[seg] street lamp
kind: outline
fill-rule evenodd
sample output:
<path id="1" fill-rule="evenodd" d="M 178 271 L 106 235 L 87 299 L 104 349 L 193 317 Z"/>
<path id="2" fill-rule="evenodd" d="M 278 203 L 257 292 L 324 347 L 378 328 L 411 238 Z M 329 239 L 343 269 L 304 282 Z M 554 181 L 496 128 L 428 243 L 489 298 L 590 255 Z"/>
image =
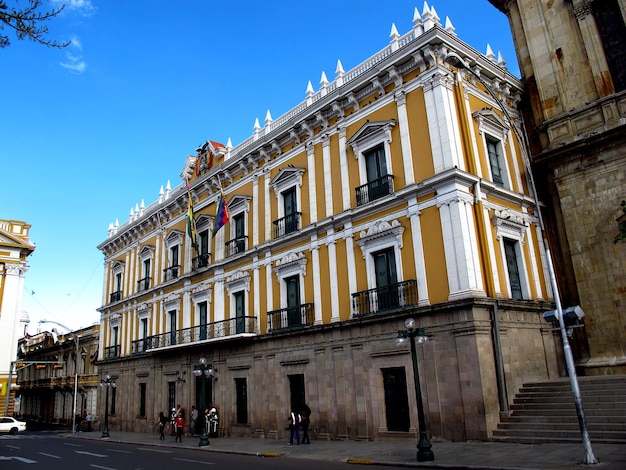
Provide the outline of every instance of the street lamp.
<path id="1" fill-rule="evenodd" d="M 109 388 L 111 387 L 116 388 L 116 383 L 114 379 L 112 379 L 110 375 L 106 375 L 106 379 L 101 379 L 100 384 L 101 387 L 105 387 L 106 392 L 105 393 L 105 416 L 104 427 L 101 438 L 109 438 L 108 421 L 109 394 Z"/>
<path id="2" fill-rule="evenodd" d="M 73 408 L 73 414 L 71 419 L 72 425 L 72 433 L 76 432 L 77 399 L 78 387 L 78 367 L 79 345 L 79 337 L 76 333 L 73 338 L 76 347 L 75 362 L 75 376 L 74 385 Z M 57 325 L 65 329 L 71 334 L 72 330 L 66 326 L 58 322 L 54 321 L 45 320 L 41 320 L 37 323 L 52 323 Z M 52 330 L 53 333 L 58 333 L 58 329 L 54 328 Z"/>
<path id="3" fill-rule="evenodd" d="M 194 366 L 193 374 L 197 377 L 201 377 L 201 415 L 204 416 L 206 407 L 206 378 L 213 378 L 213 372 L 212 365 L 207 363 L 206 358 L 202 357 L 199 360 L 199 364 Z M 206 432 L 206 423 L 203 424 L 199 444 L 200 447 L 210 445 L 207 433 Z"/>
<path id="4" fill-rule="evenodd" d="M 423 404 L 421 390 L 418 367 L 418 363 L 415 345 L 416 341 L 421 344 L 428 339 L 423 328 L 416 328 L 416 322 L 412 317 L 405 320 L 406 330 L 398 330 L 397 344 L 404 344 L 409 338 L 410 340 L 412 361 L 418 414 L 419 432 L 419 439 L 417 445 L 417 449 L 416 460 L 420 462 L 434 460 L 434 454 L 431 449 L 432 446 L 428 439 L 426 429 Z"/>
<path id="5" fill-rule="evenodd" d="M 497 97 L 492 87 L 487 83 L 460 57 L 454 53 L 450 53 L 444 58 L 445 62 L 457 68 L 466 70 L 481 83 L 496 102 L 502 111 L 509 125 L 518 139 L 525 168 L 533 196 L 540 227 L 542 241 L 546 255 L 546 263 L 548 268 L 551 286 L 553 291 L 559 325 L 561 333 L 566 364 L 573 394 L 585 453 L 584 464 L 594 464 L 598 463 L 592 449 L 587 427 L 574 361 L 567 333 L 558 285 L 556 281 L 553 263 L 548 243 L 545 234 L 545 228 L 530 162 L 529 148 L 526 140 L 520 131 L 514 124 L 502 100 Z"/>

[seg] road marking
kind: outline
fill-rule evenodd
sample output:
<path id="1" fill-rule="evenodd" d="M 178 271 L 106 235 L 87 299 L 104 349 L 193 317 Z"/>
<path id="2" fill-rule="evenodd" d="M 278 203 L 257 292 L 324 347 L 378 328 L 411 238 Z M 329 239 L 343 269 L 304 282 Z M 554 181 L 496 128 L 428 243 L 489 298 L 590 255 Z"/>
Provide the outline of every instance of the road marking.
<path id="1" fill-rule="evenodd" d="M 43 452 L 39 452 L 39 454 L 45 456 L 59 459 L 60 458 L 62 457 L 56 455 L 44 453 Z"/>
<path id="2" fill-rule="evenodd" d="M 97 457 L 109 457 L 106 455 L 102 454 L 98 454 L 86 451 L 75 451 L 75 453 L 92 456 Z"/>
<path id="3" fill-rule="evenodd" d="M 172 453 L 172 451 L 162 450 L 155 449 L 151 448 L 143 448 L 139 447 L 141 448 L 137 448 L 137 450 L 149 451 L 153 452 L 166 453 Z"/>
<path id="4" fill-rule="evenodd" d="M 33 463 L 37 463 L 37 461 L 31 460 L 26 458 L 14 456 L 7 457 L 3 456 L 0 456 L 0 461 L 5 460 L 3 461 L 10 460 L 15 460 L 19 461 L 23 463 L 29 463 L 27 464 Z"/>
<path id="5" fill-rule="evenodd" d="M 20 450 L 21 448 L 21 447 L 9 445 L 5 446 L 8 448 Z"/>
<path id="6" fill-rule="evenodd" d="M 201 464 L 210 465 L 214 465 L 216 464 L 212 462 L 200 461 L 188 459 L 177 458 L 173 458 L 173 460 L 176 460 L 185 462 Z"/>
<path id="7" fill-rule="evenodd" d="M 91 464 L 90 467 L 97 468 L 105 470 L 117 470 L 117 469 L 109 467 L 99 466 L 100 465 Z"/>
<path id="8" fill-rule="evenodd" d="M 106 449 L 107 451 L 114 452 L 130 454 L 133 453 L 130 451 L 121 450 L 115 449 Z"/>
<path id="9" fill-rule="evenodd" d="M 82 445 L 80 444 L 71 443 L 65 442 L 64 444 L 68 446 L 78 447 L 82 447 Z"/>

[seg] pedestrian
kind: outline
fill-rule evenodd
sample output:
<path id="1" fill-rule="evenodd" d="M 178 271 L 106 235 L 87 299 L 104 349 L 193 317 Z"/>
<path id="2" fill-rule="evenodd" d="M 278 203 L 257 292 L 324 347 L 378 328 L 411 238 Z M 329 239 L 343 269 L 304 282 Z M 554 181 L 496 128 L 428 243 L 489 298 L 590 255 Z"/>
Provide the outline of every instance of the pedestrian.
<path id="1" fill-rule="evenodd" d="M 211 409 L 207 408 L 205 410 L 204 420 L 205 432 L 207 436 L 210 434 L 210 410 Z M 209 405 L 210 407 L 213 405 Z"/>
<path id="2" fill-rule="evenodd" d="M 175 421 L 177 416 L 177 412 L 176 408 L 172 408 L 170 416 L 170 421 L 171 435 L 175 435 L 176 431 L 176 425 Z"/>
<path id="3" fill-rule="evenodd" d="M 91 432 L 93 417 L 90 412 L 89 412 L 86 417 L 87 428 L 87 432 Z"/>
<path id="4" fill-rule="evenodd" d="M 162 411 L 161 411 L 158 419 L 156 424 L 158 424 L 159 428 L 160 436 L 160 440 L 165 440 L 165 437 L 164 432 L 168 423 L 168 419 Z"/>
<path id="5" fill-rule="evenodd" d="M 218 425 L 219 419 L 217 411 L 215 407 L 212 407 L 209 413 L 209 436 L 213 438 L 219 437 L 218 436 Z"/>
<path id="6" fill-rule="evenodd" d="M 310 424 L 310 417 L 311 411 L 309 407 L 305 404 L 300 414 L 301 419 L 301 423 L 300 425 L 302 429 L 302 444 L 310 444 L 310 440 L 308 431 Z"/>
<path id="7" fill-rule="evenodd" d="M 190 434 L 195 436 L 196 434 L 196 428 L 198 416 L 198 411 L 194 405 L 192 405 L 191 410 L 191 419 L 190 430 Z"/>
<path id="8" fill-rule="evenodd" d="M 82 424 L 82 418 L 80 414 L 76 414 L 75 417 L 75 432 L 82 432 L 82 427 L 81 422 Z"/>
<path id="9" fill-rule="evenodd" d="M 293 445 L 294 436 L 295 434 L 297 445 L 300 445 L 300 414 L 293 411 L 290 412 L 289 418 L 290 440 L 289 445 Z"/>
<path id="10" fill-rule="evenodd" d="M 179 441 L 180 442 L 182 443 L 182 439 L 184 428 L 184 420 L 182 416 L 182 414 L 176 416 L 175 421 L 176 431 L 176 435 L 175 442 Z"/>

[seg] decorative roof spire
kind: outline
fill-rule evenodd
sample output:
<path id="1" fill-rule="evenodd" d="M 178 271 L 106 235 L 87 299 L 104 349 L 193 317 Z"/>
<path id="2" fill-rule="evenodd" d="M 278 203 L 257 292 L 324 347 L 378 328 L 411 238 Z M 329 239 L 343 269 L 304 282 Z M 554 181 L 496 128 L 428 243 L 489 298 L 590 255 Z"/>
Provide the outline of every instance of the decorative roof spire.
<path id="1" fill-rule="evenodd" d="M 321 96 L 322 96 L 326 95 L 329 82 L 326 76 L 324 71 L 322 71 L 320 82 L 320 88 Z"/>
<path id="2" fill-rule="evenodd" d="M 413 24 L 414 36 L 417 37 L 423 33 L 424 31 L 424 27 L 422 18 L 416 6 L 414 9 Z"/>
<path id="3" fill-rule="evenodd" d="M 454 35 L 456 37 L 455 28 L 452 23 L 448 16 L 446 16 L 445 25 L 445 30 Z"/>
<path id="4" fill-rule="evenodd" d="M 495 61 L 495 55 L 489 43 L 488 42 L 485 55 L 489 60 L 494 61 Z"/>
<path id="5" fill-rule="evenodd" d="M 313 99 L 312 98 L 314 94 L 314 89 L 313 89 L 311 81 L 309 79 L 308 84 L 306 90 L 306 96 L 307 94 L 306 102 L 307 106 L 311 105 L 313 103 Z"/>
<path id="6" fill-rule="evenodd" d="M 253 127 L 254 135 L 253 134 L 254 140 L 257 140 L 259 137 L 261 127 L 260 126 L 258 118 L 255 118 L 255 122 Z"/>
<path id="7" fill-rule="evenodd" d="M 335 72 L 336 78 L 336 82 L 337 86 L 342 86 L 343 84 L 343 77 L 345 73 L 342 64 L 340 60 L 337 61 L 337 66 Z"/>
<path id="8" fill-rule="evenodd" d="M 268 134 L 271 130 L 271 125 L 273 121 L 269 108 L 266 113 L 265 120 L 265 134 Z"/>
<path id="9" fill-rule="evenodd" d="M 399 47 L 399 42 L 400 34 L 399 34 L 396 26 L 395 23 L 392 23 L 390 35 L 391 42 L 390 40 L 391 48 L 392 52 L 397 50 Z"/>
<path id="10" fill-rule="evenodd" d="M 502 67 L 506 68 L 506 61 L 504 60 L 502 55 L 500 51 L 498 51 L 498 56 L 497 63 Z"/>

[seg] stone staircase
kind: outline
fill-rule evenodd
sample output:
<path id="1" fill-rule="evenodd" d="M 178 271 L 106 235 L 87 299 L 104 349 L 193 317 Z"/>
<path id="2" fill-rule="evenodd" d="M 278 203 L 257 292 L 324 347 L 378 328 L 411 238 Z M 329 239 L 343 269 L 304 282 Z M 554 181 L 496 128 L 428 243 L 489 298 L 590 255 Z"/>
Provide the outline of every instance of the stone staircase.
<path id="1" fill-rule="evenodd" d="M 533 443 L 582 442 L 581 434 L 569 377 L 555 381 L 530 383 L 524 384 L 516 395 L 510 408 L 510 415 L 502 417 L 497 429 L 493 432 L 493 440 L 506 442 Z M 601 376 L 579 377 L 578 379 L 584 413 L 591 442 L 626 444 L 626 375 L 616 375 L 614 376 Z"/>

